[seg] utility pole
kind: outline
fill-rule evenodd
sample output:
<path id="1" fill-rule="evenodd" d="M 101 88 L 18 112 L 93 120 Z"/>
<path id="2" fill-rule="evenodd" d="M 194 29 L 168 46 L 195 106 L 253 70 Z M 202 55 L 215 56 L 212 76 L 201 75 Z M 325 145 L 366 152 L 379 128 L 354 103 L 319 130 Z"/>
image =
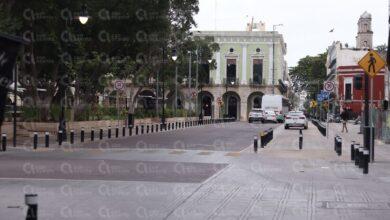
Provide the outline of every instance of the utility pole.
<path id="1" fill-rule="evenodd" d="M 197 61 L 196 66 L 196 77 L 195 88 L 196 92 L 195 103 L 195 117 L 199 116 L 198 115 L 198 85 L 199 69 L 199 50 L 197 47 L 196 54 L 197 58 L 196 63 Z"/>

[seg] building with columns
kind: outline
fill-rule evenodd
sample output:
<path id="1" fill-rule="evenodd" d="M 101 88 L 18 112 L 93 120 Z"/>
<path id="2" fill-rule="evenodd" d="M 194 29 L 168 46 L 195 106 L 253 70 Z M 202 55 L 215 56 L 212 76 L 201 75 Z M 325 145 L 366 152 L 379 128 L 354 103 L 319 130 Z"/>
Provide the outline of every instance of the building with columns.
<path id="1" fill-rule="evenodd" d="M 286 95 L 288 88 L 288 84 L 289 80 L 287 64 L 284 58 L 287 51 L 286 45 L 281 34 L 277 32 L 272 31 L 204 31 L 194 33 L 195 36 L 205 37 L 210 36 L 214 37 L 215 42 L 219 44 L 220 50 L 212 55 L 217 64 L 217 68 L 210 72 L 210 80 L 211 84 L 203 88 L 199 95 L 198 100 L 202 105 L 203 110 L 210 112 L 204 106 L 211 106 L 211 113 L 214 117 L 218 117 L 223 114 L 242 120 L 246 120 L 248 116 L 249 112 L 252 108 L 261 108 L 262 104 L 262 96 L 266 94 L 273 94 Z M 224 105 L 220 106 L 216 100 L 222 100 Z M 287 99 L 283 100 L 288 103 Z"/>
<path id="2" fill-rule="evenodd" d="M 275 94 L 287 97 L 289 83 L 290 79 L 288 73 L 287 63 L 284 58 L 287 51 L 285 43 L 282 34 L 275 31 L 265 31 L 265 23 L 260 23 L 258 28 L 250 28 L 245 31 L 199 31 L 193 32 L 193 36 L 203 37 L 210 36 L 214 37 L 214 41 L 219 44 L 220 50 L 213 54 L 212 57 L 215 61 L 216 65 L 216 69 L 208 70 L 208 80 L 201 82 L 201 88 L 196 89 L 193 84 L 190 91 L 186 82 L 178 86 L 177 98 L 176 103 L 180 103 L 178 108 L 183 108 L 190 109 L 198 115 L 201 113 L 206 117 L 210 117 L 215 118 L 227 116 L 236 118 L 238 120 L 246 121 L 249 113 L 252 108 L 262 108 L 262 95 L 269 94 Z M 127 90 L 123 92 L 126 96 L 132 100 L 137 100 L 135 108 L 146 108 L 150 110 L 155 108 L 157 113 L 161 111 L 162 92 L 152 82 L 150 86 L 143 86 L 142 90 L 135 94 Z M 175 105 L 175 90 L 171 91 L 167 88 L 164 95 L 165 103 L 165 107 L 173 109 Z M 108 101 L 108 98 L 101 97 L 101 102 L 115 102 L 115 99 Z M 284 106 L 289 105 L 288 98 L 283 98 Z M 106 89 L 110 95 L 114 90 L 113 86 Z M 195 78 L 195 73 L 192 73 L 192 78 Z M 133 83 L 130 81 L 125 84 Z"/>

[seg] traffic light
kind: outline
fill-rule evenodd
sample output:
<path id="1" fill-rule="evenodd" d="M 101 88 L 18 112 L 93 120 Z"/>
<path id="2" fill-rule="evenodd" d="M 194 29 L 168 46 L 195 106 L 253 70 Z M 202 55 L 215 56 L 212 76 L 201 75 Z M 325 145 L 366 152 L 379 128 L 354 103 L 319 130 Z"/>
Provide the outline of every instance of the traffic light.
<path id="1" fill-rule="evenodd" d="M 355 76 L 354 79 L 354 89 L 359 90 L 363 89 L 362 88 L 363 82 L 363 77 L 361 76 Z"/>

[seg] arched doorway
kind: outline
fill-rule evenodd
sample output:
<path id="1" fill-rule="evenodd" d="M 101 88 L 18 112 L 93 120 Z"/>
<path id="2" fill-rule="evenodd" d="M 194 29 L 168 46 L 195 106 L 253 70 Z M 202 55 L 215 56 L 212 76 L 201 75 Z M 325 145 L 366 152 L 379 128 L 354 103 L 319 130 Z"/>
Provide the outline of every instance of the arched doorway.
<path id="1" fill-rule="evenodd" d="M 240 120 L 240 105 L 241 101 L 240 97 L 236 92 L 228 91 L 223 95 L 224 111 L 224 116 L 227 117 L 236 118 L 234 119 Z"/>
<path id="2" fill-rule="evenodd" d="M 248 96 L 247 105 L 247 118 L 249 114 L 249 112 L 253 109 L 261 109 L 262 107 L 262 98 L 264 94 L 261 92 L 257 91 L 252 93 Z"/>
<path id="3" fill-rule="evenodd" d="M 198 95 L 198 103 L 200 103 L 199 108 L 198 108 L 204 116 L 212 117 L 213 113 L 213 104 L 214 98 L 212 94 L 210 92 L 206 91 L 201 91 Z"/>
<path id="4" fill-rule="evenodd" d="M 237 116 L 238 111 L 237 106 L 238 108 L 238 99 L 236 97 L 232 96 L 231 95 L 228 99 L 228 116 L 229 118 L 233 118 L 237 119 L 238 114 Z"/>
<path id="5" fill-rule="evenodd" d="M 155 95 L 152 91 L 148 90 L 143 90 L 145 91 L 140 92 L 137 97 L 137 108 L 142 109 L 148 110 L 152 110 L 155 109 L 156 104 L 156 100 Z"/>

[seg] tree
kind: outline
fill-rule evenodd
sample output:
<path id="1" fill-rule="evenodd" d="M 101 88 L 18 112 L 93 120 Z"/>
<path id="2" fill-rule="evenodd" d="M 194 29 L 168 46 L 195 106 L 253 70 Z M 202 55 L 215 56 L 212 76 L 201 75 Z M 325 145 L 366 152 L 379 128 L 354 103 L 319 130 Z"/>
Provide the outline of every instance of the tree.
<path id="1" fill-rule="evenodd" d="M 322 88 L 324 81 L 326 78 L 326 61 L 327 53 L 323 53 L 316 56 L 307 56 L 299 60 L 298 65 L 290 69 L 290 75 L 292 80 L 294 93 L 295 92 L 307 91 L 310 97 L 314 97 Z"/>
<path id="2" fill-rule="evenodd" d="M 28 99 L 31 104 L 41 108 L 43 121 L 49 119 L 47 112 L 51 105 L 58 105 L 65 94 L 60 93 L 62 86 L 74 85 L 76 90 L 75 97 L 70 97 L 72 92 L 66 92 L 70 99 L 90 104 L 97 103 L 96 95 L 103 92 L 108 83 L 105 79 L 108 74 L 112 74 L 114 78 L 148 79 L 155 76 L 161 68 L 162 60 L 162 47 L 168 53 L 174 48 L 181 48 L 183 53 L 194 48 L 190 34 L 190 28 L 196 25 L 193 15 L 199 12 L 198 0 L 114 0 L 110 1 L 100 0 L 73 1 L 69 0 L 44 0 L 40 1 L 22 0 L 4 0 L 0 5 L 0 32 L 12 33 L 27 38 L 32 42 L 25 48 L 25 54 L 19 64 L 23 73 L 21 83 L 27 89 Z M 87 5 L 90 18 L 86 25 L 81 25 L 76 18 L 80 12 L 83 2 Z M 47 88 L 47 93 L 42 95 L 37 92 L 37 88 Z M 168 63 L 167 68 L 168 74 L 172 74 L 173 65 Z"/>

